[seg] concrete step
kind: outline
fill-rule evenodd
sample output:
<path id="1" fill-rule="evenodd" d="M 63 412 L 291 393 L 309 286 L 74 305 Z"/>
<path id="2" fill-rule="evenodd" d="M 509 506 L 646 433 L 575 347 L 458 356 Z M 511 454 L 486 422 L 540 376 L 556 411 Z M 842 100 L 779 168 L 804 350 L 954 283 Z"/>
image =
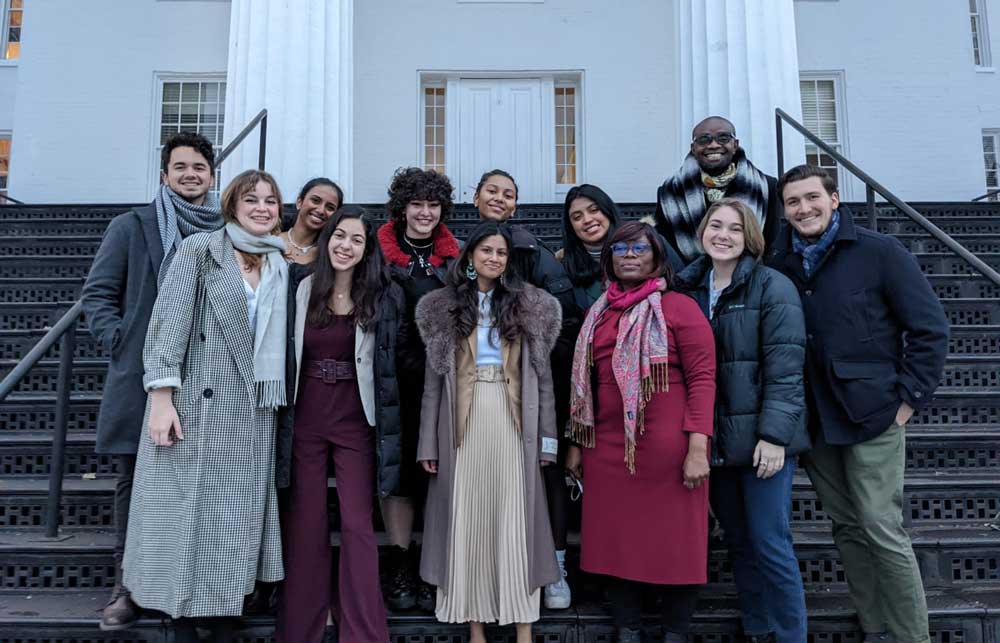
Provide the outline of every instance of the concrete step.
<path id="1" fill-rule="evenodd" d="M 134 628 L 125 633 L 103 633 L 98 631 L 99 610 L 107 602 L 108 592 L 102 589 L 45 594 L 21 591 L 0 594 L 0 640 L 21 643 L 94 643 L 106 641 L 124 641 L 128 643 L 167 643 L 173 639 L 169 621 L 160 613 L 147 612 Z M 932 643 L 997 643 L 996 628 L 999 619 L 995 613 L 1000 602 L 1000 592 L 991 590 L 933 591 L 927 595 Z M 533 627 L 534 640 L 546 643 L 608 643 L 614 640 L 615 631 L 607 607 L 599 598 L 589 598 L 566 610 L 556 611 L 542 610 L 542 618 Z M 841 594 L 807 596 L 810 634 L 805 643 L 861 643 L 862 639 L 850 601 Z M 693 643 L 742 643 L 738 606 L 732 597 L 707 597 L 700 600 L 689 639 Z M 433 616 L 412 612 L 392 612 L 388 615 L 391 643 L 467 643 L 468 626 L 438 623 Z M 274 615 L 242 618 L 238 643 L 273 643 Z M 515 643 L 513 627 L 488 626 L 487 636 L 490 643 Z M 650 613 L 643 618 L 649 640 L 658 640 L 656 620 Z"/>
<path id="2" fill-rule="evenodd" d="M 927 426 L 948 429 L 966 426 L 1000 426 L 1000 392 L 992 390 L 974 390 L 939 388 L 930 404 L 919 412 L 910 422 L 910 426 Z M 40 432 L 50 431 L 55 423 L 54 415 L 55 397 L 50 393 L 34 394 L 12 393 L 0 407 L 0 428 L 15 432 L 25 431 Z M 68 417 L 69 432 L 93 431 L 96 423 L 100 399 L 99 393 L 73 394 L 70 403 Z M 95 371 L 91 375 L 99 378 L 99 373 Z"/>
<path id="3" fill-rule="evenodd" d="M 1000 427 L 962 427 L 950 430 L 912 426 L 907 431 L 907 470 L 910 475 L 935 474 L 939 472 L 993 475 L 1000 475 Z M 4 431 L 0 433 L 0 478 L 48 478 L 51 462 L 52 432 Z M 68 477 L 82 476 L 88 474 L 104 477 L 112 476 L 116 473 L 114 456 L 94 453 L 96 435 L 91 431 L 68 433 L 65 453 L 64 474 Z"/>
<path id="4" fill-rule="evenodd" d="M 985 355 L 948 355 L 940 387 L 968 390 L 1000 391 L 1000 354 L 987 354 Z M 100 393 L 103 389 L 108 362 L 107 358 L 79 358 L 73 362 L 73 394 Z M 36 365 L 25 377 L 15 391 L 19 393 L 53 393 L 57 390 L 59 363 L 57 359 L 45 358 Z M 16 359 L 0 360 L 0 377 L 10 371 L 17 363 Z"/>
<path id="5" fill-rule="evenodd" d="M 981 526 L 996 523 L 1000 509 L 1000 476 L 980 470 L 968 473 L 908 474 L 905 483 L 904 515 L 912 526 L 958 527 Z M 61 524 L 67 529 L 110 529 L 113 525 L 113 498 L 115 479 L 108 473 L 93 479 L 88 473 L 64 478 L 61 508 Z M 0 479 L 0 529 L 39 530 L 44 528 L 48 493 L 48 480 L 43 478 L 7 477 Z M 807 477 L 801 470 L 797 474 L 793 488 L 792 521 L 797 528 L 829 527 L 829 520 Z M 335 494 L 331 494 L 331 503 L 335 503 Z"/>

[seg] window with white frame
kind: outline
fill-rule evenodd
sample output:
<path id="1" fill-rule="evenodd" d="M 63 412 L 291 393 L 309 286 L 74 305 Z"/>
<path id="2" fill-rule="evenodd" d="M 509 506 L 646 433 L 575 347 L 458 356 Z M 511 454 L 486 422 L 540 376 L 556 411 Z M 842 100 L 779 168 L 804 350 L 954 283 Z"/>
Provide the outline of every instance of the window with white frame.
<path id="1" fill-rule="evenodd" d="M 0 0 L 0 26 L 3 30 L 0 34 L 0 59 L 15 60 L 19 58 L 23 15 L 23 0 Z"/>
<path id="2" fill-rule="evenodd" d="M 424 170 L 434 170 L 442 174 L 446 172 L 445 151 L 445 85 L 430 85 L 424 87 Z"/>
<path id="3" fill-rule="evenodd" d="M 0 136 L 0 195 L 7 195 L 8 178 L 10 165 L 11 139 L 9 136 Z"/>
<path id="4" fill-rule="evenodd" d="M 982 134 L 983 155 L 984 159 L 985 179 L 987 192 L 1000 191 L 1000 176 L 998 176 L 998 154 L 1000 154 L 1000 129 L 984 130 Z M 1000 193 L 993 193 L 988 199 L 995 201 L 1000 200 Z"/>
<path id="5" fill-rule="evenodd" d="M 577 180 L 577 156 L 576 135 L 577 111 L 576 98 L 577 94 L 575 86 L 563 86 L 557 85 L 554 89 L 555 113 L 555 143 L 556 181 L 557 185 L 575 185 Z"/>
<path id="6" fill-rule="evenodd" d="M 813 75 L 800 79 L 803 125 L 840 154 L 844 154 L 844 128 L 842 124 L 842 106 L 838 97 L 841 92 L 839 75 L 826 77 Z M 834 179 L 838 179 L 839 168 L 834 158 L 806 139 L 805 144 L 806 163 L 826 169 Z"/>
<path id="7" fill-rule="evenodd" d="M 986 13 L 985 0 L 969 0 L 970 19 L 974 62 L 977 68 L 988 68 L 992 66 Z"/>
<path id="8" fill-rule="evenodd" d="M 161 79 L 161 91 L 159 105 L 158 140 L 155 147 L 154 167 L 159 171 L 160 167 L 160 156 L 163 146 L 170 137 L 182 131 L 198 133 L 207 138 L 212 144 L 217 156 L 221 152 L 223 145 L 225 96 L 226 84 L 224 78 L 178 79 Z M 213 191 L 218 193 L 220 187 L 217 175 Z"/>

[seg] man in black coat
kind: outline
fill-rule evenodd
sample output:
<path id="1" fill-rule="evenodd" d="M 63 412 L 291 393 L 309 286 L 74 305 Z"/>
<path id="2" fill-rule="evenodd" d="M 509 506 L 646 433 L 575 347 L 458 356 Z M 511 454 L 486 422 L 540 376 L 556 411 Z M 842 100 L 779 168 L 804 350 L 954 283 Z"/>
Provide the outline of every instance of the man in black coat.
<path id="1" fill-rule="evenodd" d="M 142 354 L 149 320 L 158 292 L 158 283 L 182 238 L 194 232 L 218 229 L 223 224 L 216 199 L 209 193 L 214 183 L 214 151 L 210 142 L 198 134 L 182 132 L 168 140 L 162 151 L 161 185 L 154 202 L 114 217 L 108 227 L 82 290 L 81 299 L 90 331 L 111 355 L 97 423 L 96 453 L 116 455 L 118 474 L 115 492 L 116 560 L 116 583 L 110 600 L 103 610 L 100 625 L 102 630 L 121 630 L 129 628 L 137 619 L 139 610 L 122 584 L 121 572 L 137 448 L 143 427 L 146 396 L 143 386 Z"/>
<path id="2" fill-rule="evenodd" d="M 806 321 L 807 341 L 805 380 L 814 448 L 801 459 L 833 524 L 833 534 L 846 571 L 850 593 L 868 642 L 876 640 L 887 630 L 899 641 L 929 642 L 927 610 L 919 568 L 903 523 L 902 503 L 905 462 L 905 425 L 915 412 L 928 403 L 941 377 L 948 348 L 948 321 L 940 303 L 915 259 L 897 239 L 855 226 L 851 214 L 841 206 L 833 179 L 821 168 L 803 165 L 790 169 L 778 183 L 788 223 L 769 255 L 768 263 L 791 278 L 800 292 Z"/>
<path id="3" fill-rule="evenodd" d="M 693 128 L 690 152 L 676 174 L 666 180 L 657 190 L 656 228 L 687 265 L 702 254 L 696 235 L 698 225 L 711 204 L 725 197 L 736 198 L 745 203 L 754 211 L 761 226 L 767 248 L 771 247 L 781 227 L 781 200 L 776 188 L 777 179 L 760 171 L 747 158 L 736 137 L 735 126 L 728 120 L 719 116 L 711 116 L 701 121 Z"/>

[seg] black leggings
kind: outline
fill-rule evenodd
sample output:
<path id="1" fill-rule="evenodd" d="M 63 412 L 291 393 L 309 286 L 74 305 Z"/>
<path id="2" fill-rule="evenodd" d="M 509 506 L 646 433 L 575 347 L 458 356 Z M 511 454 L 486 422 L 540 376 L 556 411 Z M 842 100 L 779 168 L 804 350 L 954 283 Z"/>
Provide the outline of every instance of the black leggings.
<path id="1" fill-rule="evenodd" d="M 569 503 L 569 491 L 565 481 L 566 473 L 561 457 L 559 462 L 551 464 L 542 468 L 542 472 L 546 493 L 553 539 L 556 550 L 565 550 L 567 546 L 567 530 Z"/>
<path id="2" fill-rule="evenodd" d="M 216 617 L 214 618 L 182 618 L 173 620 L 174 638 L 175 643 L 201 643 L 197 631 L 198 624 L 210 631 L 209 641 L 213 643 L 232 643 L 235 639 L 236 617 Z"/>
<path id="3" fill-rule="evenodd" d="M 611 611 L 617 628 L 641 629 L 642 595 L 647 592 L 661 600 L 660 611 L 664 632 L 685 635 L 689 632 L 692 615 L 696 606 L 699 590 L 699 585 L 655 585 L 612 577 L 608 577 L 607 594 L 611 604 Z"/>

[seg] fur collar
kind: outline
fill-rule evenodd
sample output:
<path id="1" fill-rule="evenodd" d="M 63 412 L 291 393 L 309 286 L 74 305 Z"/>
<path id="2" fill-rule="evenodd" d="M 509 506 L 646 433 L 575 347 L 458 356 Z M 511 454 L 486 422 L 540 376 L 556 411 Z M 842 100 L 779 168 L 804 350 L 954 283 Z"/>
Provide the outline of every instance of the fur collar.
<path id="1" fill-rule="evenodd" d="M 412 256 L 400 247 L 396 231 L 396 221 L 391 219 L 378 229 L 377 236 L 388 263 L 406 268 L 412 262 Z M 429 261 L 432 266 L 439 267 L 444 265 L 446 259 L 450 259 L 458 256 L 460 252 L 458 242 L 445 225 L 439 224 L 435 229 L 432 236 L 434 247 Z"/>
<path id="2" fill-rule="evenodd" d="M 437 374 L 444 375 L 454 371 L 457 343 L 460 339 L 455 334 L 451 311 L 456 304 L 453 288 L 448 286 L 432 291 L 421 298 L 416 308 L 415 319 L 422 339 L 426 347 L 427 363 Z M 558 301 L 546 292 L 526 283 L 522 294 L 523 326 L 525 334 L 522 340 L 528 343 L 533 368 L 538 372 L 549 367 L 549 357 L 560 332 L 562 320 L 562 312 Z"/>

